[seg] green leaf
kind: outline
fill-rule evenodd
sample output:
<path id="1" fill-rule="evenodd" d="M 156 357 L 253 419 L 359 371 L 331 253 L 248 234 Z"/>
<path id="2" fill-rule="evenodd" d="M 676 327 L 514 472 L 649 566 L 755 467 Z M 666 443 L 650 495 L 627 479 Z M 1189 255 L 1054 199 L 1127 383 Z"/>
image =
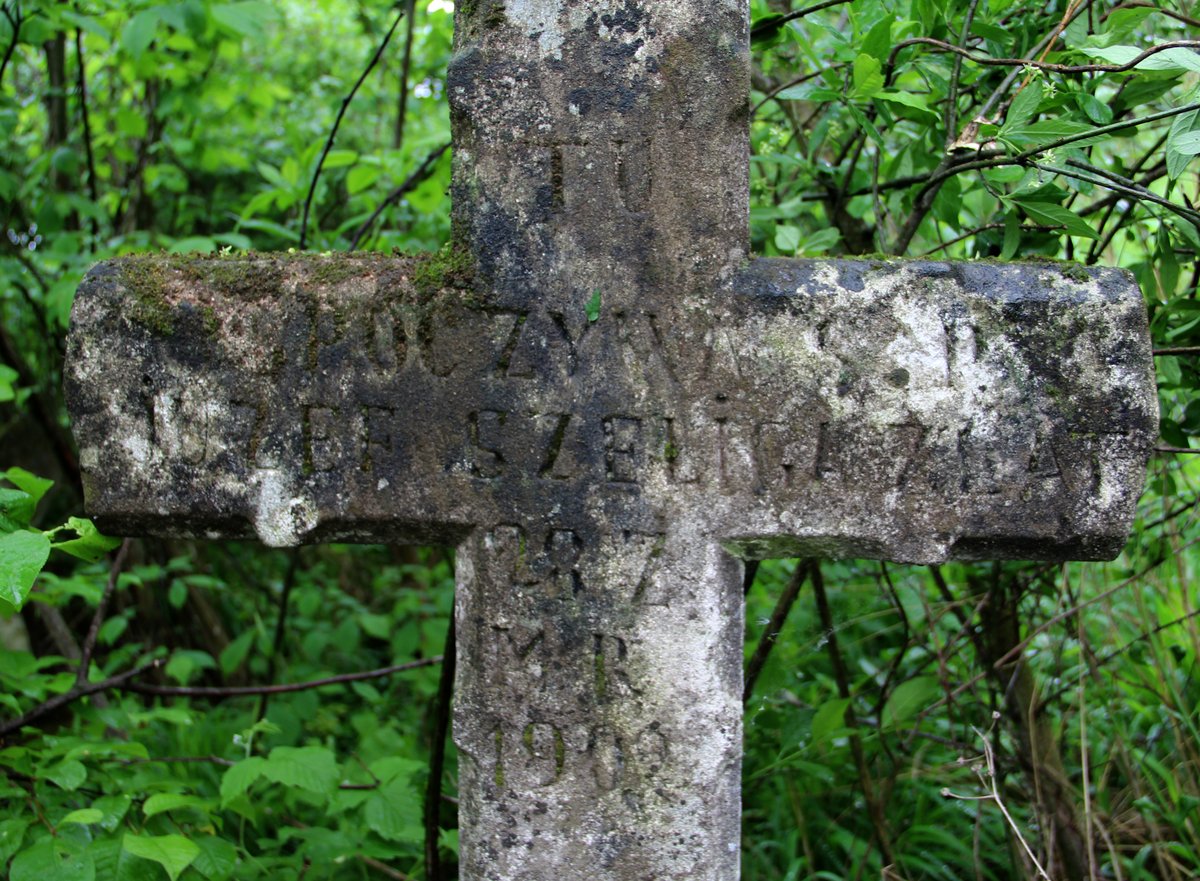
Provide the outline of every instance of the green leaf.
<path id="1" fill-rule="evenodd" d="M 853 101 L 864 101 L 873 98 L 883 89 L 884 81 L 881 62 L 876 58 L 861 52 L 856 58 L 853 65 L 853 87 L 848 98 Z"/>
<path id="2" fill-rule="evenodd" d="M 356 151 L 348 150 L 331 150 L 326 157 L 324 165 L 324 169 L 335 169 L 352 165 L 358 161 L 359 155 Z"/>
<path id="3" fill-rule="evenodd" d="M 77 534 L 76 538 L 53 543 L 53 548 L 88 562 L 97 562 L 121 544 L 121 539 L 106 536 L 100 533 L 91 521 L 83 518 L 70 517 L 65 525 L 65 529 L 73 530 Z"/>
<path id="4" fill-rule="evenodd" d="M 888 729 L 913 718 L 923 709 L 931 705 L 940 693 L 939 680 L 934 676 L 920 676 L 902 683 L 891 693 L 881 713 L 881 729 Z"/>
<path id="5" fill-rule="evenodd" d="M 1189 134 L 1193 134 L 1200 116 L 1200 111 L 1190 111 L 1174 118 L 1165 146 L 1165 155 L 1168 174 L 1172 180 L 1177 179 L 1183 172 L 1195 154 L 1179 150 L 1176 146 L 1177 140 Z"/>
<path id="6" fill-rule="evenodd" d="M 149 797 L 144 804 L 143 809 L 145 816 L 149 818 L 157 814 L 185 808 L 195 809 L 203 813 L 210 811 L 214 806 L 211 800 L 189 795 L 173 793 L 159 793 Z"/>
<path id="7" fill-rule="evenodd" d="M 21 609 L 49 555 L 51 545 L 49 540 L 39 533 L 21 530 L 0 536 L 0 602 L 6 603 L 17 611 Z"/>
<path id="8" fill-rule="evenodd" d="M 191 867 L 210 881 L 226 881 L 232 874 L 238 863 L 238 855 L 235 846 L 227 840 L 214 836 L 195 839 L 200 851 Z"/>
<path id="9" fill-rule="evenodd" d="M 585 306 L 585 312 L 589 322 L 594 322 L 599 319 L 601 308 L 601 292 L 597 288 L 588 302 Z"/>
<path id="10" fill-rule="evenodd" d="M 70 760 L 62 762 L 43 772 L 45 777 L 66 791 L 74 791 L 86 781 L 87 777 L 86 767 L 78 761 Z"/>
<path id="11" fill-rule="evenodd" d="M 837 732 L 845 729 L 845 714 L 850 704 L 850 698 L 837 698 L 823 703 L 817 711 L 812 720 L 812 738 L 814 743 L 818 743 L 830 738 Z"/>
<path id="12" fill-rule="evenodd" d="M 781 253 L 790 256 L 794 254 L 799 244 L 801 236 L 801 230 L 796 225 L 778 224 L 776 228 L 774 240 L 775 246 Z"/>
<path id="13" fill-rule="evenodd" d="M 26 831 L 29 825 L 29 821 L 21 818 L 11 818 L 0 821 L 0 867 L 7 865 L 9 859 L 20 849 Z"/>
<path id="14" fill-rule="evenodd" d="M 936 121 L 938 117 L 936 113 L 929 108 L 927 96 L 918 94 L 914 94 L 892 90 L 884 90 L 874 96 L 875 100 L 880 100 L 903 105 L 918 111 L 919 115 L 930 121 Z"/>
<path id="15" fill-rule="evenodd" d="M 1200 131 L 1195 131 L 1182 134 L 1172 140 L 1171 149 L 1176 152 L 1188 156 L 1194 156 L 1200 153 Z"/>
<path id="16" fill-rule="evenodd" d="M 150 8 L 137 13 L 126 25 L 122 33 L 121 42 L 126 52 L 136 60 L 141 57 L 153 41 L 160 21 L 160 14 L 158 8 Z"/>
<path id="17" fill-rule="evenodd" d="M 36 505 L 32 497 L 26 491 L 0 487 L 0 532 L 11 532 L 28 528 L 34 515 Z"/>
<path id="18" fill-rule="evenodd" d="M 245 793 L 256 780 L 263 776 L 263 768 L 266 763 L 266 759 L 257 756 L 253 756 L 239 762 L 226 770 L 222 778 L 220 786 L 221 803 L 223 807 L 239 796 Z"/>
<path id="19" fill-rule="evenodd" d="M 381 170 L 378 166 L 368 165 L 359 165 L 349 171 L 346 180 L 347 189 L 350 195 L 354 195 L 372 186 L 380 178 Z"/>
<path id="20" fill-rule="evenodd" d="M 1113 112 L 1110 106 L 1093 95 L 1086 92 L 1076 92 L 1075 97 L 1076 103 L 1092 122 L 1105 126 L 1113 121 Z"/>
<path id="21" fill-rule="evenodd" d="M 256 631 L 252 629 L 248 629 L 234 640 L 222 650 L 219 656 L 219 663 L 222 673 L 227 676 L 231 675 L 241 666 L 254 642 Z"/>
<path id="22" fill-rule="evenodd" d="M 1064 227 L 1069 235 L 1098 239 L 1098 235 L 1088 222 L 1078 215 L 1059 205 L 1048 202 L 1014 200 L 1032 219 L 1042 225 L 1053 227 Z"/>
<path id="23" fill-rule="evenodd" d="M 315 793 L 329 793 L 337 786 L 340 776 L 333 752 L 321 747 L 275 747 L 262 767 L 262 776 L 269 780 Z"/>
<path id="24" fill-rule="evenodd" d="M 15 395 L 16 389 L 15 384 L 19 378 L 18 372 L 6 365 L 0 364 L 0 403 L 11 401 L 15 399 Z M 11 194 L 5 195 L 2 189 L 0 189 L 0 198 L 11 198 Z"/>
<path id="25" fill-rule="evenodd" d="M 1137 64 L 1135 69 L 1142 70 L 1175 71 L 1187 71 L 1200 72 L 1200 55 L 1187 48 L 1178 47 L 1159 52 L 1146 58 Z M 1115 65 L 1127 65 L 1146 50 L 1128 45 L 1116 45 L 1100 48 L 1084 48 L 1079 51 L 1087 55 Z"/>
<path id="26" fill-rule="evenodd" d="M 839 230 L 833 227 L 826 227 L 803 238 L 797 248 L 797 252 L 802 255 L 808 255 L 822 253 L 836 246 L 841 241 L 841 234 Z"/>
<path id="27" fill-rule="evenodd" d="M 126 833 L 123 840 L 123 850 L 141 858 L 159 863 L 166 871 L 171 881 L 175 881 L 179 876 L 199 855 L 201 849 L 194 843 L 181 835 L 143 836 Z"/>
<path id="28" fill-rule="evenodd" d="M 407 781 L 395 780 L 377 789 L 365 802 L 364 817 L 369 828 L 388 840 L 395 841 L 417 843 L 423 839 L 421 801 Z"/>
<path id="29" fill-rule="evenodd" d="M 20 853 L 13 859 L 8 881 L 95 881 L 95 863 L 87 852 L 77 855 L 66 852 L 59 840 L 48 836 Z"/>
<path id="30" fill-rule="evenodd" d="M 1035 80 L 1029 83 L 1013 100 L 1009 108 L 1002 131 L 1006 129 L 1023 127 L 1027 125 L 1037 111 L 1043 96 L 1043 89 L 1041 83 Z"/>
<path id="31" fill-rule="evenodd" d="M 74 810 L 69 813 L 60 820 L 58 824 L 59 826 L 70 823 L 85 825 L 99 824 L 104 819 L 104 813 L 100 810 L 93 808 Z"/>
<path id="32" fill-rule="evenodd" d="M 1071 136 L 1084 134 L 1093 130 L 1094 126 L 1073 120 L 1057 118 L 1044 120 L 1026 125 L 1002 128 L 999 133 L 999 137 L 1018 146 L 1026 146 L 1047 143 Z M 1090 140 L 1082 139 L 1072 144 L 1077 147 L 1088 144 Z"/>
<path id="33" fill-rule="evenodd" d="M 215 5 L 211 8 L 212 18 L 229 31 L 247 37 L 258 37 L 262 34 L 266 25 L 275 22 L 277 13 L 270 3 L 253 0 L 246 0 L 246 2 L 231 3 Z"/>
<path id="34" fill-rule="evenodd" d="M 54 481 L 39 477 L 19 467 L 12 467 L 4 472 L 4 477 L 16 487 L 29 495 L 32 499 L 34 505 L 38 504 L 48 490 L 54 485 Z"/>

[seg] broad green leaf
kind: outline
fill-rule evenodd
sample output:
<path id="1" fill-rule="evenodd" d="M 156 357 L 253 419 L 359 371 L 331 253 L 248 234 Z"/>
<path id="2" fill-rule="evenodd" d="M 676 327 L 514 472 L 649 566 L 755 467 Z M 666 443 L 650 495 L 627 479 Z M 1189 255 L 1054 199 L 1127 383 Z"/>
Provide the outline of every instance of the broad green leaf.
<path id="1" fill-rule="evenodd" d="M 144 814 L 148 818 L 157 814 L 185 808 L 195 809 L 203 813 L 210 811 L 214 806 L 211 800 L 190 795 L 171 793 L 159 793 L 148 797 L 143 807 Z"/>
<path id="2" fill-rule="evenodd" d="M 1027 146 L 1047 143 L 1071 136 L 1084 134 L 1094 129 L 1092 125 L 1069 119 L 1049 119 L 1026 125 L 1002 128 L 999 134 L 1000 138 L 1019 146 Z M 1090 143 L 1085 138 L 1073 143 L 1077 147 Z"/>
<path id="3" fill-rule="evenodd" d="M 797 226 L 785 224 L 778 224 L 776 228 L 774 240 L 775 246 L 781 253 L 789 256 L 794 254 L 799 244 L 801 236 L 801 230 Z"/>
<path id="4" fill-rule="evenodd" d="M 850 100 L 857 101 L 864 101 L 873 98 L 884 88 L 884 78 L 882 74 L 882 66 L 879 60 L 862 52 L 856 57 L 853 67 L 853 87 L 849 96 Z"/>
<path id="5" fill-rule="evenodd" d="M 827 227 L 801 239 L 797 249 L 798 254 L 805 255 L 822 253 L 836 246 L 841 241 L 841 234 L 839 230 L 833 227 Z"/>
<path id="6" fill-rule="evenodd" d="M 1026 126 L 1034 116 L 1043 97 L 1043 89 L 1040 81 L 1034 80 L 1021 90 L 1013 100 L 1009 108 L 1002 131 Z"/>
<path id="7" fill-rule="evenodd" d="M 190 840 L 180 835 L 142 836 L 126 833 L 123 840 L 124 850 L 138 857 L 159 863 L 167 873 L 171 881 L 175 881 L 179 876 L 196 858 L 200 852 L 200 848 Z"/>
<path id="8" fill-rule="evenodd" d="M 32 499 L 35 506 L 43 497 L 48 490 L 54 485 L 54 481 L 39 477 L 19 467 L 13 467 L 4 472 L 4 477 L 17 488 L 28 494 Z"/>
<path id="9" fill-rule="evenodd" d="M 58 839 L 48 836 L 16 855 L 12 862 L 8 881 L 95 881 L 95 863 L 88 852 L 76 855 L 67 852 Z"/>
<path id="10" fill-rule="evenodd" d="M 1200 131 L 1195 131 L 1182 134 L 1172 140 L 1171 147 L 1172 150 L 1186 156 L 1194 156 L 1200 153 Z"/>
<path id="11" fill-rule="evenodd" d="M 378 166 L 360 165 L 354 168 L 347 174 L 346 183 L 349 194 L 354 195 L 372 186 L 380 178 L 381 170 Z"/>
<path id="12" fill-rule="evenodd" d="M 238 856 L 236 848 L 231 842 L 217 836 L 206 836 L 194 840 L 200 850 L 191 867 L 210 881 L 226 881 L 238 864 Z"/>
<path id="13" fill-rule="evenodd" d="M 1146 58 L 1137 64 L 1136 69 L 1140 70 L 1177 71 L 1187 71 L 1200 72 L 1200 55 L 1187 48 L 1178 47 L 1159 52 Z M 1115 45 L 1102 48 L 1084 48 L 1080 50 L 1085 54 L 1115 65 L 1127 65 L 1144 52 L 1144 49 L 1126 45 Z"/>
<path id="14" fill-rule="evenodd" d="M 11 532 L 28 528 L 32 520 L 36 506 L 32 496 L 23 490 L 0 487 L 0 532 Z"/>
<path id="15" fill-rule="evenodd" d="M 1113 112 L 1110 106 L 1093 95 L 1086 92 L 1076 92 L 1075 99 L 1077 104 L 1091 120 L 1099 125 L 1106 125 L 1113 121 Z"/>
<path id="16" fill-rule="evenodd" d="M 133 16 L 126 25 L 122 33 L 121 43 L 126 52 L 136 60 L 141 57 L 153 41 L 160 19 L 160 13 L 158 8 L 151 8 L 142 11 Z"/>
<path id="17" fill-rule="evenodd" d="M 22 607 L 49 555 L 51 545 L 49 540 L 39 533 L 22 530 L 0 536 L 0 603 L 6 603 L 17 611 Z"/>
<path id="18" fill-rule="evenodd" d="M 940 693 L 939 680 L 934 676 L 920 676 L 902 683 L 893 690 L 881 712 L 881 729 L 888 729 L 913 718 L 923 709 L 931 705 Z"/>
<path id="19" fill-rule="evenodd" d="M 59 821 L 58 825 L 73 823 L 84 825 L 100 824 L 104 817 L 104 813 L 100 810 L 93 808 L 81 809 L 70 812 Z"/>
<path id="20" fill-rule="evenodd" d="M 171 253 L 211 253 L 217 249 L 216 240 L 207 236 L 194 236 L 178 239 L 166 249 Z"/>
<path id="21" fill-rule="evenodd" d="M 920 115 L 931 121 L 936 121 L 938 115 L 928 107 L 928 99 L 925 95 L 907 93 L 894 90 L 884 90 L 874 96 L 875 100 L 880 100 L 903 105 L 918 111 Z"/>
<path id="22" fill-rule="evenodd" d="M 1019 205 L 1032 219 L 1045 226 L 1058 227 L 1064 227 L 1067 233 L 1071 235 L 1099 239 L 1098 235 L 1089 223 L 1080 216 L 1061 206 L 1050 202 L 1022 201 L 1016 200 L 1015 204 Z"/>
<path id="23" fill-rule="evenodd" d="M 237 797 L 245 793 L 256 780 L 263 776 L 263 769 L 267 760 L 258 756 L 252 756 L 241 761 L 226 770 L 221 780 L 220 791 L 222 806 L 226 805 Z"/>
<path id="24" fill-rule="evenodd" d="M 335 150 L 331 150 L 326 157 L 324 165 L 324 169 L 335 169 L 352 165 L 358 161 L 359 155 L 356 151 L 339 149 Z"/>
<path id="25" fill-rule="evenodd" d="M 232 32 L 248 37 L 255 37 L 261 35 L 266 25 L 274 22 L 279 14 L 271 4 L 260 0 L 246 0 L 246 2 L 219 4 L 212 7 L 211 11 L 213 19 Z"/>
<path id="26" fill-rule="evenodd" d="M 845 714 L 850 704 L 850 699 L 836 698 L 823 703 L 817 711 L 812 720 L 812 738 L 814 743 L 822 742 L 841 730 L 845 729 Z"/>
<path id="27" fill-rule="evenodd" d="M 53 543 L 54 548 L 89 562 L 96 562 L 121 544 L 121 539 L 105 536 L 99 532 L 91 521 L 83 518 L 70 517 L 64 527 L 76 533 L 76 538 Z"/>
<path id="28" fill-rule="evenodd" d="M 601 291 L 596 289 L 586 305 L 585 303 L 585 313 L 588 319 L 589 323 L 597 321 L 600 315 L 602 303 Z"/>
<path id="29" fill-rule="evenodd" d="M 79 788 L 87 779 L 87 770 L 83 764 L 75 760 L 61 762 L 49 769 L 43 772 L 44 776 L 61 788 L 67 791 L 73 791 Z"/>
<path id="30" fill-rule="evenodd" d="M 336 787 L 340 777 L 335 757 L 331 751 L 321 747 L 278 747 L 272 750 L 262 768 L 262 776 L 269 780 L 315 793 L 328 793 Z"/>
<path id="31" fill-rule="evenodd" d="M 1165 155 L 1168 175 L 1173 180 L 1178 178 L 1196 154 L 1178 150 L 1176 146 L 1176 140 L 1186 135 L 1193 134 L 1200 116 L 1200 111 L 1190 111 L 1174 118 L 1165 147 Z"/>
<path id="32" fill-rule="evenodd" d="M 19 378 L 17 371 L 6 365 L 0 364 L 0 403 L 4 403 L 15 399 L 16 384 Z M 1 187 L 0 189 L 0 198 L 11 198 L 11 195 L 5 196 Z"/>
<path id="33" fill-rule="evenodd" d="M 221 651 L 219 658 L 219 663 L 222 673 L 227 676 L 236 671 L 242 664 L 250 650 L 257 635 L 255 629 L 248 629 L 234 640 Z"/>
<path id="34" fill-rule="evenodd" d="M 861 45 L 862 52 L 876 59 L 882 63 L 886 61 L 894 43 L 892 39 L 892 27 L 895 20 L 893 16 L 885 15 L 871 28 L 863 39 Z"/>
<path id="35" fill-rule="evenodd" d="M 388 840 L 416 843 L 423 839 L 421 801 L 409 783 L 402 780 L 393 780 L 372 793 L 365 803 L 364 818 L 371 829 Z"/>
<path id="36" fill-rule="evenodd" d="M 19 850 L 23 841 L 25 833 L 30 824 L 27 819 L 11 817 L 0 821 L 0 867 L 7 865 L 9 858 Z"/>

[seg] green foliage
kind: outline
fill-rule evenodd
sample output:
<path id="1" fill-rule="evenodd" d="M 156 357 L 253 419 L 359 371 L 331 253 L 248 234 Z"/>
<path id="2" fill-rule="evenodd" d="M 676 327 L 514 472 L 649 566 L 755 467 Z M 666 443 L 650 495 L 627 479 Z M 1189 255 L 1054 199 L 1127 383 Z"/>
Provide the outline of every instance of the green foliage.
<path id="1" fill-rule="evenodd" d="M 124 253 L 274 250 L 296 246 L 305 196 L 337 110 L 396 13 L 386 2 L 94 0 L 87 4 L 0 0 L 19 28 L 0 15 L 0 55 L 16 39 L 0 84 L 0 435 L 8 468 L 0 485 L 0 727 L 60 700 L 63 706 L 0 735 L 0 874 L 13 879 L 362 879 L 378 866 L 423 878 L 423 812 L 438 667 L 283 694 L 141 694 L 113 683 L 131 670 L 156 688 L 226 688 L 319 680 L 441 654 L 452 604 L 452 565 L 445 552 L 327 546 L 287 555 L 239 544 L 135 541 L 120 572 L 105 559 L 115 545 L 79 516 L 78 467 L 65 432 L 60 391 L 63 341 L 75 287 L 91 262 Z M 832 629 L 803 593 L 762 673 L 746 716 L 744 877 L 756 879 L 1034 878 L 1022 839 L 1057 879 L 1078 877 L 1063 849 L 1074 817 L 1099 877 L 1184 878 L 1200 875 L 1200 739 L 1196 565 L 1197 466 L 1158 456 L 1132 543 L 1112 566 L 951 566 L 939 572 L 847 562 L 825 565 Z M 788 18 L 807 4 L 755 0 L 752 241 L 758 254 L 796 256 L 885 253 L 942 258 L 1051 257 L 1130 268 L 1145 292 L 1155 344 L 1177 350 L 1158 359 L 1164 443 L 1185 449 L 1200 432 L 1197 184 L 1200 149 L 1200 58 L 1192 48 L 1145 49 L 1195 36 L 1185 5 L 859 0 Z M 430 294 L 468 278 L 470 259 L 447 248 L 449 156 L 364 230 L 373 213 L 450 135 L 444 83 L 451 42 L 449 3 L 419 3 L 402 137 L 397 125 L 401 37 L 355 97 L 317 185 L 309 236 L 315 250 L 345 250 L 363 229 L 363 248 L 433 252 L 419 271 Z M 764 564 L 747 602 L 749 652 L 794 564 Z M 453 804 L 439 804 L 439 851 L 451 865 L 459 847 Z M 151 290 L 130 317 L 151 325 L 163 319 Z M 452 750 L 443 786 L 451 795 L 457 771 Z M 590 321 L 602 310 L 599 290 L 585 306 Z M 77 663 L 94 632 L 83 677 Z M 1021 667 L 995 664 L 1013 650 Z"/>

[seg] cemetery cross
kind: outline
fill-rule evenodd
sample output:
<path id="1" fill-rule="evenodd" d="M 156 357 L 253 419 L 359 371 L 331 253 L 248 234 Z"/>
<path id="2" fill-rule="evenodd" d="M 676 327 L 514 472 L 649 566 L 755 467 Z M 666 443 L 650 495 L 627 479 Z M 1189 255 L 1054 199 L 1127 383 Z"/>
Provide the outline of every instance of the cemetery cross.
<path id="1" fill-rule="evenodd" d="M 74 307 L 67 384 L 91 515 L 114 533 L 257 538 L 272 546 L 332 541 L 443 543 L 456 546 L 458 661 L 453 735 L 460 752 L 461 877 L 470 881 L 727 881 L 738 877 L 742 674 L 742 560 L 785 555 L 856 556 L 920 562 L 986 558 L 1110 559 L 1125 541 L 1158 423 L 1146 315 L 1136 286 L 1124 272 L 1037 264 L 748 259 L 748 17 L 746 0 L 477 0 L 457 4 L 455 53 L 447 76 L 453 127 L 454 248 L 434 258 L 339 255 L 149 256 L 100 263 L 83 282 Z"/>

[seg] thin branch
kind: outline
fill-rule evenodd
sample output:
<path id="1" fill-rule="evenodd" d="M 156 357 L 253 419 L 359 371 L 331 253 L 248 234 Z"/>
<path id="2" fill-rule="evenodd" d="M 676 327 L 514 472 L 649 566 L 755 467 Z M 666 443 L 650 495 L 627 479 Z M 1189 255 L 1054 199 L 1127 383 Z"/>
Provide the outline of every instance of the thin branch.
<path id="1" fill-rule="evenodd" d="M 14 53 L 19 40 L 19 33 L 24 19 L 21 13 L 19 0 L 13 0 L 11 7 L 7 2 L 0 6 L 0 10 L 8 22 L 12 32 L 11 39 L 3 57 L 0 61 L 0 84 L 2 84 L 5 71 Z"/>
<path id="2" fill-rule="evenodd" d="M 306 249 L 309 218 L 312 204 L 320 175 L 327 157 L 332 148 L 341 123 L 350 104 L 361 86 L 379 61 L 405 14 L 402 9 L 358 80 L 349 93 L 343 100 L 315 170 L 305 202 L 299 244 L 301 250 Z"/>
<path id="3" fill-rule="evenodd" d="M 1169 41 L 1150 48 L 1140 53 L 1125 64 L 1110 64 L 1106 63 L 1077 65 L 1069 65 L 1017 58 L 997 58 L 978 55 L 968 50 L 944 41 L 928 37 L 914 37 L 901 41 L 894 46 L 886 62 L 885 84 L 890 85 L 897 56 L 903 49 L 916 45 L 926 45 L 955 54 L 981 65 L 1026 68 L 1031 68 L 1065 74 L 1110 72 L 1114 73 L 1129 71 L 1148 58 L 1170 49 L 1183 48 L 1193 49 L 1200 48 L 1200 41 L 1190 40 Z"/>
<path id="4" fill-rule="evenodd" d="M 277 672 L 279 659 L 282 654 L 290 596 L 295 582 L 299 561 L 299 547 L 291 551 L 288 567 L 285 576 L 279 602 L 271 656 L 268 662 L 267 681 L 274 680 Z M 260 698 L 256 719 L 261 722 L 266 716 L 270 693 L 263 693 Z"/>
<path id="5" fill-rule="evenodd" d="M 443 660 L 440 655 L 429 658 L 369 671 L 334 676 L 306 682 L 263 686 L 231 687 L 213 687 L 161 686 L 136 683 L 125 686 L 125 690 L 160 696 L 224 698 L 270 694 L 292 693 L 324 687 L 386 677 L 401 672 L 440 664 Z"/>
<path id="6" fill-rule="evenodd" d="M 1060 175 L 1109 189 L 1135 199 L 1145 200 L 1161 206 L 1200 226 L 1200 213 L 1187 209 L 1142 188 L 1128 186 L 1106 178 L 1111 178 L 1111 174 L 1106 174 L 1102 177 L 1095 177 L 1072 171 L 1068 169 L 1043 163 L 1033 162 L 1033 166 L 1045 172 Z"/>
<path id="7" fill-rule="evenodd" d="M 98 682 L 78 685 L 66 692 L 45 701 L 18 718 L 0 724 L 0 740 L 30 724 L 43 716 L 83 697 L 118 688 L 125 687 L 128 682 L 162 663 L 156 660 L 141 665 Z"/>
<path id="8" fill-rule="evenodd" d="M 1200 354 L 1200 346 L 1187 346 L 1185 347 L 1173 347 L 1157 348 L 1153 350 L 1153 355 L 1157 357 L 1162 356 L 1189 355 L 1195 355 Z"/>
<path id="9" fill-rule="evenodd" d="M 960 84 L 962 61 L 962 55 L 956 55 L 953 65 L 949 85 L 944 121 L 946 132 L 946 144 L 948 150 L 957 142 L 958 114 L 958 96 Z M 971 0 L 965 16 L 958 43 L 959 48 L 964 50 L 969 37 L 979 0 Z"/>
<path id="10" fill-rule="evenodd" d="M 778 16 L 769 16 L 751 29 L 750 34 L 752 40 L 778 29 L 792 21 L 822 10 L 847 3 L 852 0 L 825 0 L 816 4 Z"/>
<path id="11" fill-rule="evenodd" d="M 1200 449 L 1179 447 L 1162 445 L 1154 447 L 1154 452 L 1168 454 L 1200 454 Z"/>
<path id="12" fill-rule="evenodd" d="M 105 589 L 90 623 L 81 651 L 76 681 L 77 686 L 85 684 L 99 631 L 105 617 L 108 605 L 115 590 L 119 575 L 124 566 L 132 540 L 127 538 L 121 544 L 111 565 Z"/>
<path id="13" fill-rule="evenodd" d="M 418 185 L 427 177 L 436 162 L 451 145 L 448 141 L 428 155 L 409 177 L 390 193 L 356 232 L 348 250 L 352 251 L 357 250 L 361 241 L 385 210 Z"/>
<path id="14" fill-rule="evenodd" d="M 812 561 L 805 559 L 798 562 L 795 570 L 777 601 L 769 621 L 747 666 L 744 678 L 743 705 L 747 704 L 752 696 L 755 684 L 772 650 L 803 585 L 809 574 L 813 565 Z"/>
<path id="15" fill-rule="evenodd" d="M 452 609 L 443 652 L 444 662 L 442 666 L 435 708 L 429 769 L 424 808 L 425 836 L 425 864 L 427 881 L 442 881 L 443 876 L 439 848 L 440 811 L 442 783 L 447 738 L 450 725 L 450 715 L 456 666 L 456 644 L 455 615 Z"/>
<path id="16" fill-rule="evenodd" d="M 400 150 L 403 145 L 406 126 L 406 116 L 412 55 L 415 32 L 415 0 L 407 0 L 405 15 L 407 16 L 405 46 L 401 65 L 400 86 L 397 114 L 393 146 L 395 150 Z"/>
<path id="17" fill-rule="evenodd" d="M 88 186 L 91 200 L 97 208 L 99 204 L 98 186 L 92 139 L 86 82 L 82 35 L 82 30 L 76 27 L 75 36 L 75 45 L 77 60 L 77 86 L 88 174 Z M 92 238 L 90 248 L 94 253 L 99 235 L 99 226 L 95 214 L 91 213 Z"/>

